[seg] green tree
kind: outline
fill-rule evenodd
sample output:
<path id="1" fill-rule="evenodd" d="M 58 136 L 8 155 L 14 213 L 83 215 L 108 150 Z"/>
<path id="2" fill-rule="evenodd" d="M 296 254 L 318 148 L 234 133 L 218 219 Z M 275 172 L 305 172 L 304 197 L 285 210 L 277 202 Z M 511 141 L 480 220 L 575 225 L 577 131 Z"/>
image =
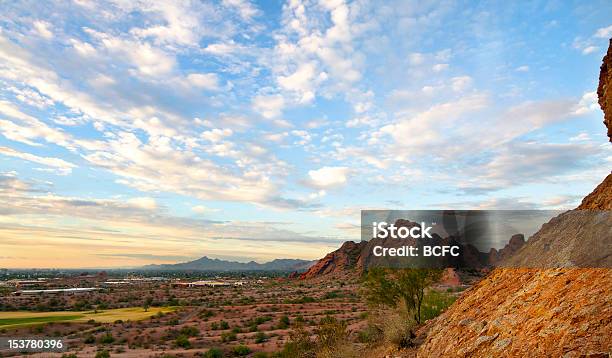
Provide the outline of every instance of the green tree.
<path id="1" fill-rule="evenodd" d="M 415 321 L 419 324 L 421 323 L 421 309 L 426 289 L 441 278 L 442 270 L 438 269 L 415 269 L 411 268 L 403 269 L 395 269 L 373 268 L 368 273 L 364 282 L 366 297 L 369 303 L 394 307 L 402 305 L 407 309 L 413 312 Z"/>

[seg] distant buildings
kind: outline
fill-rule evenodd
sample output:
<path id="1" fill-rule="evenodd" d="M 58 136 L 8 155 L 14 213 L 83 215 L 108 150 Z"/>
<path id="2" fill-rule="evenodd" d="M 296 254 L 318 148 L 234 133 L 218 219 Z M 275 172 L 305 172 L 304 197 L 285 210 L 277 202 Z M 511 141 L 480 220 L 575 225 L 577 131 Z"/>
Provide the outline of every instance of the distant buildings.
<path id="1" fill-rule="evenodd" d="M 29 290 L 20 290 L 13 293 L 16 295 L 28 295 L 49 294 L 64 294 L 62 293 L 71 294 L 91 292 L 96 291 L 101 289 L 97 288 L 66 288 L 64 289 L 51 289 Z"/>
<path id="2" fill-rule="evenodd" d="M 229 282 L 227 281 L 211 280 L 200 280 L 202 281 L 188 282 L 176 282 L 172 284 L 176 286 L 199 287 L 213 287 L 234 286 L 242 286 L 246 283 L 242 281 Z"/>

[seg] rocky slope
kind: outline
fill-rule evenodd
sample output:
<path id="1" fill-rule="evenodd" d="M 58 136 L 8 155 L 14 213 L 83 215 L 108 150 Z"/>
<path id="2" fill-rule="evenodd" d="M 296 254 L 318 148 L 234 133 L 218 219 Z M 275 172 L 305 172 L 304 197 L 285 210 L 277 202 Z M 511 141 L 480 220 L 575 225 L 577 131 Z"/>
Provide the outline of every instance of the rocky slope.
<path id="1" fill-rule="evenodd" d="M 493 249 L 489 252 L 489 256 L 488 260 L 490 266 L 496 266 L 501 261 L 503 261 L 511 257 L 519 250 L 524 246 L 525 242 L 523 234 L 517 234 L 512 236 L 508 244 L 503 248 L 499 250 Z"/>
<path id="2" fill-rule="evenodd" d="M 612 210 L 612 174 L 609 174 L 604 180 L 601 184 L 597 186 L 595 190 L 582 200 L 582 202 L 578 209 L 603 210 Z"/>
<path id="3" fill-rule="evenodd" d="M 493 356 L 608 357 L 612 351 L 612 269 L 561 268 L 557 269 L 520 269 L 498 268 L 468 291 L 444 313 L 435 319 L 425 340 L 416 354 L 421 357 L 489 357 Z M 581 264 L 588 263 L 589 254 L 597 255 L 603 260 L 600 250 L 610 250 L 610 223 L 598 221 L 598 217 L 609 219 L 610 215 L 593 215 L 593 210 L 612 210 L 612 175 L 609 175 L 596 189 L 583 200 L 579 208 L 556 217 L 530 238 L 514 260 L 526 260 L 530 263 L 573 265 L 582 260 Z M 612 132 L 612 92 L 609 88 L 612 65 L 612 41 L 603 65 L 598 91 L 600 104 L 604 113 L 609 137 Z M 602 246 L 591 248 L 582 241 L 585 232 L 597 233 Z M 575 257 L 573 251 L 564 249 L 568 246 L 579 251 L 579 257 Z M 590 240 L 591 245 L 597 245 L 597 240 Z M 591 262 L 596 265 L 603 262 Z"/>
<path id="4" fill-rule="evenodd" d="M 553 269 L 545 270 L 523 269 L 496 269 L 486 278 L 470 289 L 446 312 L 437 318 L 426 339 L 419 349 L 418 357 L 497 357 L 502 356 L 525 357 L 582 357 L 597 353 L 607 353 L 611 350 L 612 322 L 612 278 L 609 269 Z"/>

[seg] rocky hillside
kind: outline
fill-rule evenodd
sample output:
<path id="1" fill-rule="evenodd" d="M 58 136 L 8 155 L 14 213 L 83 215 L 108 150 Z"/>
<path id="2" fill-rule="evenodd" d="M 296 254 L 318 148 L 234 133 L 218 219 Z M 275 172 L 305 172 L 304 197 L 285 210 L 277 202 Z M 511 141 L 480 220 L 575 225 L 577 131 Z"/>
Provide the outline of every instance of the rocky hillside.
<path id="1" fill-rule="evenodd" d="M 582 357 L 597 353 L 608 353 L 612 347 L 612 276 L 609 269 L 553 269 L 545 270 L 523 269 L 497 269 L 468 291 L 446 312 L 437 318 L 426 339 L 419 349 L 418 357 L 497 357 L 504 356 L 527 357 Z"/>
<path id="2" fill-rule="evenodd" d="M 425 340 L 418 350 L 419 357 L 481 357 L 504 356 L 608 357 L 612 349 L 612 278 L 611 269 L 560 268 L 556 269 L 504 269 L 498 268 L 468 291 L 444 313 L 435 319 Z M 575 264 L 577 260 L 588 260 L 589 252 L 605 260 L 599 251 L 610 249 L 610 222 L 599 222 L 591 210 L 612 210 L 612 175 L 609 175 L 595 190 L 584 199 L 578 209 L 563 214 L 552 220 L 530 239 L 520 251 L 519 259 L 548 264 Z M 612 65 L 612 40 L 603 64 L 598 91 L 600 104 L 604 113 L 609 137 L 612 132 L 612 92 L 609 88 Z M 603 246 L 590 248 L 581 241 L 585 232 L 599 233 Z M 568 246 L 579 251 L 579 257 L 573 257 L 574 252 L 563 249 Z"/>
<path id="3" fill-rule="evenodd" d="M 583 200 L 581 204 L 577 209 L 598 210 L 612 210 L 612 174 L 609 174 L 604 180 L 601 184 L 597 186 L 595 190 L 586 197 Z"/>

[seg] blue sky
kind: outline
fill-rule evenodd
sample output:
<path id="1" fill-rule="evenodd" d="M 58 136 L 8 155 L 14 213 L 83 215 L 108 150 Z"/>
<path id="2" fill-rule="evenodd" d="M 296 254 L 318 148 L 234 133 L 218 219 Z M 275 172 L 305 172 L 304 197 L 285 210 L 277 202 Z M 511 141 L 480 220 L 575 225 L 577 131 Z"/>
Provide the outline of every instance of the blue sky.
<path id="1" fill-rule="evenodd" d="M 201 256 L 264 261 L 279 257 L 315 259 L 336 248 L 344 240 L 357 240 L 360 209 L 572 208 L 610 172 L 612 159 L 595 93 L 600 63 L 612 33 L 612 4 L 607 1 L 476 2 L 444 1 L 275 1 L 253 2 L 241 0 L 179 2 L 74 0 L 57 2 L 17 1 L 0 4 L 0 267 L 108 267 L 179 261 Z"/>

